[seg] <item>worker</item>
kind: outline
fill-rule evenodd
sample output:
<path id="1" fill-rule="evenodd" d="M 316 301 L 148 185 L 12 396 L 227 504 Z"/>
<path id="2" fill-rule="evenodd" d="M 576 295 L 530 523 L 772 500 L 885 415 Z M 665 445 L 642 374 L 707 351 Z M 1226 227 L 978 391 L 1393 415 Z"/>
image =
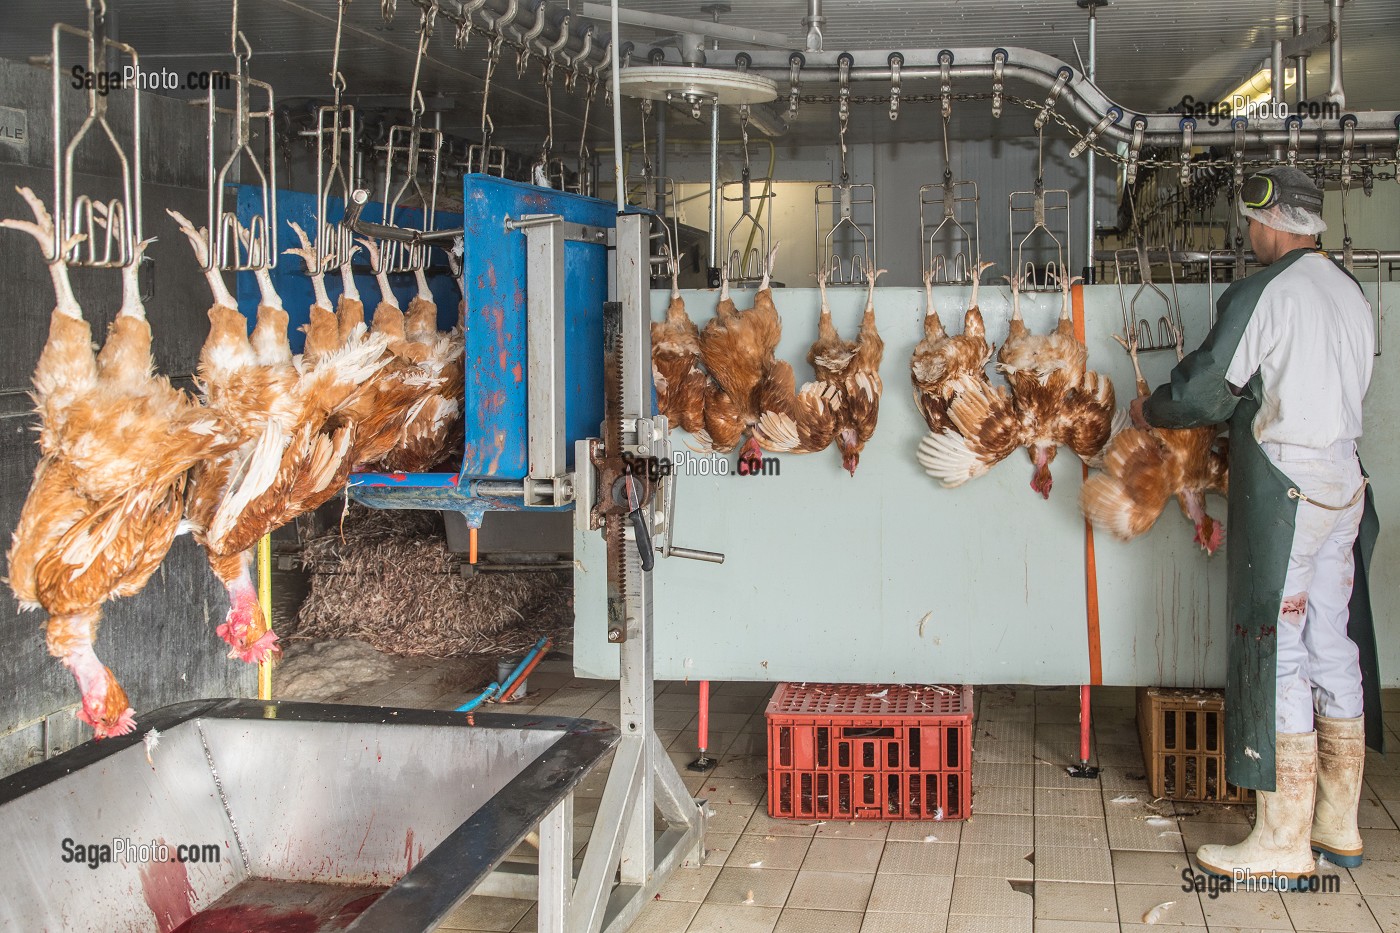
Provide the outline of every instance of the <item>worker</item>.
<path id="1" fill-rule="evenodd" d="M 1185 428 L 1229 422 L 1228 668 L 1226 698 L 1226 777 L 1232 784 L 1257 790 L 1257 819 L 1247 839 L 1235 845 L 1204 845 L 1196 855 L 1201 868 L 1212 874 L 1290 887 L 1315 871 L 1314 851 L 1338 866 L 1359 866 L 1363 849 L 1357 819 L 1366 743 L 1381 749 L 1382 727 L 1376 650 L 1366 573 L 1379 525 L 1356 448 L 1376 344 L 1375 320 L 1357 280 L 1314 245 L 1323 229 L 1323 194 L 1301 170 L 1279 166 L 1251 175 L 1241 187 L 1238 210 L 1248 221 L 1251 245 L 1264 269 L 1233 284 L 1217 303 L 1217 321 L 1199 348 L 1179 362 L 1169 382 L 1131 406 L 1138 427 Z"/>

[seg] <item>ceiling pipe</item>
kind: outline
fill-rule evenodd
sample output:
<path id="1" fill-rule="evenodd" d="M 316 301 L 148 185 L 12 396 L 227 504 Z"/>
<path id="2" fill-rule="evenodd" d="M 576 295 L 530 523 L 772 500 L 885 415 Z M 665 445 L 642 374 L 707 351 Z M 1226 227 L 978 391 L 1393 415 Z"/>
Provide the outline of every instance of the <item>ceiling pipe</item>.
<path id="1" fill-rule="evenodd" d="M 474 28 L 483 32 L 500 21 L 504 31 L 517 35 L 534 36 L 532 49 L 537 52 L 542 48 L 556 47 L 563 61 L 572 61 L 576 55 L 581 59 L 573 64 L 595 72 L 608 61 L 610 38 L 594 35 L 589 41 L 584 38 L 590 25 L 569 17 L 567 9 L 552 7 L 546 3 L 522 3 L 518 0 L 487 0 L 479 5 L 474 1 L 466 4 L 442 5 L 440 14 L 456 24 L 464 18 L 473 18 Z M 584 4 L 589 7 L 597 7 L 597 15 L 590 17 L 605 22 L 610 20 L 609 9 L 605 4 Z"/>
<path id="2" fill-rule="evenodd" d="M 1307 100 L 1307 62 L 1309 55 L 1307 51 L 1302 51 L 1292 58 L 1295 71 L 1295 103 L 1301 103 Z M 1293 36 L 1297 38 L 1304 35 L 1307 31 L 1307 16 L 1301 12 L 1294 17 L 1293 24 Z"/>
<path id="3" fill-rule="evenodd" d="M 1341 12 L 1346 0 L 1328 0 L 1329 23 L 1330 35 L 1329 88 L 1326 98 L 1328 102 L 1334 103 L 1340 108 L 1345 108 L 1346 102 L 1343 86 L 1343 72 L 1341 26 Z"/>
<path id="4" fill-rule="evenodd" d="M 802 22 L 807 27 L 806 50 L 810 52 L 818 52 L 823 51 L 824 36 L 821 29 L 826 24 L 826 19 L 823 14 L 823 0 L 809 0 L 808 6 L 809 12 Z"/>
<path id="5" fill-rule="evenodd" d="M 665 33 L 690 34 L 740 43 L 784 49 L 796 49 L 801 47 L 791 38 L 781 34 L 713 22 L 632 10 L 619 10 L 618 23 L 646 27 Z M 611 11 L 607 3 L 583 2 L 582 16 L 607 22 L 611 17 Z M 490 0 L 490 2 L 504 2 L 504 0 Z"/>
<path id="6" fill-rule="evenodd" d="M 1136 114 L 1116 103 L 1073 67 L 1049 55 L 1029 49 L 1014 47 L 1006 49 L 1005 75 L 1045 89 L 1053 87 L 1060 71 L 1067 70 L 1071 76 L 1060 96 L 1060 107 L 1093 126 L 1114 110 L 1119 116 L 1102 131 L 1099 139 L 1110 142 L 1129 142 L 1133 116 L 1140 116 L 1147 122 L 1145 140 L 1155 143 L 1180 143 L 1182 114 Z M 1354 141 L 1360 143 L 1396 143 L 1396 111 L 1358 111 Z M 951 49 L 955 61 L 950 70 L 954 78 L 994 78 L 992 47 Z M 850 69 L 849 80 L 888 83 L 893 75 L 883 51 L 850 52 L 858 66 Z M 905 63 L 900 71 L 902 81 L 939 79 L 938 57 L 939 50 L 904 51 Z M 791 72 L 787 54 L 753 50 L 748 71 L 770 77 L 785 87 Z M 1283 118 L 1254 118 L 1246 128 L 1246 139 L 1252 144 L 1288 143 L 1289 135 Z M 840 70 L 834 52 L 809 54 L 801 72 L 804 81 L 835 81 Z M 1330 126 L 1310 119 L 1301 128 L 1300 141 L 1310 144 L 1339 144 L 1344 140 L 1340 122 Z M 1226 119 L 1214 127 L 1202 118 L 1194 132 L 1194 145 L 1233 145 L 1234 133 Z"/>

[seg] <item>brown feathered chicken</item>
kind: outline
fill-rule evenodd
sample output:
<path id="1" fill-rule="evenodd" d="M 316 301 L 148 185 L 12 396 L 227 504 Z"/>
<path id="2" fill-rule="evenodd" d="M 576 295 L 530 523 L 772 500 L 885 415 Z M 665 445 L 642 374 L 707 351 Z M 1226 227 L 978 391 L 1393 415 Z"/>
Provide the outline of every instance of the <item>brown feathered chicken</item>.
<path id="1" fill-rule="evenodd" d="M 420 389 L 405 414 L 393 448 L 378 461 L 377 469 L 390 472 L 424 472 L 436 467 L 449 455 L 455 428 L 460 421 L 464 394 L 464 333 L 460 325 L 447 334 L 437 330 L 437 306 L 429 288 L 425 272 L 416 268 L 418 290 L 405 317 L 405 334 L 415 357 L 419 357 L 416 379 Z"/>
<path id="2" fill-rule="evenodd" d="M 843 402 L 842 388 L 845 372 L 855 355 L 852 346 L 841 339 L 833 323 L 827 295 L 826 269 L 816 274 L 820 296 L 818 335 L 808 352 L 808 361 L 816 376 L 785 402 L 783 390 L 785 374 L 780 371 L 771 382 L 774 392 L 765 401 L 758 425 L 759 442 L 763 448 L 777 452 L 810 453 L 826 449 L 834 438 L 837 428 L 837 414 Z"/>
<path id="3" fill-rule="evenodd" d="M 971 382 L 963 396 L 954 399 L 947 412 L 953 429 L 927 435 L 920 444 L 918 457 L 926 472 L 946 486 L 956 486 L 983 474 L 1018 447 L 1025 446 L 1035 468 L 1030 488 L 1047 499 L 1053 483 L 1049 468 L 1061 444 L 1068 446 L 1087 463 L 1096 458 L 1109 438 L 1113 426 L 1114 394 L 1110 379 L 1086 368 L 1087 350 L 1075 336 L 1070 316 L 1070 290 L 1075 279 L 1062 279 L 1063 305 L 1057 329 L 1048 335 L 1031 335 L 1020 314 L 1019 278 L 1012 278 L 1013 312 L 1008 338 L 998 354 L 998 371 L 1005 375 L 1011 391 Z"/>
<path id="4" fill-rule="evenodd" d="M 363 338 L 366 330 L 364 308 L 353 273 L 353 257 L 358 248 L 353 242 L 347 251 L 347 255 L 341 258 L 341 262 L 339 267 L 342 279 L 342 292 L 337 301 L 336 314 L 340 343 L 344 345 Z"/>
<path id="5" fill-rule="evenodd" d="M 817 273 L 821 302 L 817 339 L 811 346 L 807 357 L 816 377 L 797 392 L 790 405 L 783 405 L 777 393 L 762 408 L 757 434 L 761 445 L 768 450 L 802 453 L 823 449 L 834 440 L 842 455 L 843 466 L 854 476 L 862 449 L 874 432 L 883 385 L 878 371 L 884 353 L 874 316 L 873 297 L 876 280 L 885 269 L 870 273 L 867 301 L 856 341 L 843 340 L 832 323 L 826 292 L 825 273 Z"/>
<path id="6" fill-rule="evenodd" d="M 961 334 L 951 337 L 945 329 L 934 304 L 932 271 L 926 271 L 923 276 L 926 299 L 923 339 L 916 345 L 911 360 L 911 377 L 916 405 L 931 431 L 938 433 L 953 426 L 946 413 L 952 400 L 966 391 L 970 381 L 986 386 L 989 381 L 985 370 L 993 351 L 986 338 L 984 321 L 979 306 L 980 274 L 995 263 L 987 262 L 979 266 L 974 277 L 969 307 L 964 315 L 964 326 Z"/>
<path id="7" fill-rule="evenodd" d="M 681 428 L 695 436 L 705 432 L 705 397 L 709 378 L 702 365 L 699 329 L 688 315 L 678 287 L 678 262 L 673 258 L 671 262 L 672 292 L 664 321 L 652 321 L 651 326 L 651 349 L 653 379 L 656 390 L 658 413 L 665 416 L 671 426 Z"/>
<path id="8" fill-rule="evenodd" d="M 277 636 L 270 631 L 259 606 L 250 571 L 253 545 L 263 536 L 301 513 L 317 507 L 341 490 L 349 470 L 354 428 L 348 414 L 387 359 L 385 338 L 368 339 L 340 347 L 338 325 L 321 288 L 316 297 L 325 314 L 313 314 L 300 373 L 287 362 L 285 311 L 266 270 L 255 273 L 262 296 L 252 343 L 244 335 L 244 325 L 217 271 L 206 273 L 216 298 L 210 312 L 211 330 L 200 356 L 200 381 L 210 407 L 239 431 L 240 445 L 231 455 L 207 461 L 196 472 L 185 514 L 198 540 L 206 549 L 211 567 L 230 593 L 231 609 L 217 633 L 231 646 L 230 656 L 256 663 L 277 651 Z M 202 264 L 208 250 L 206 234 L 172 211 Z M 267 337 L 260 343 L 257 332 L 266 325 Z"/>
<path id="9" fill-rule="evenodd" d="M 149 240 L 137 245 L 131 264 L 122 269 L 123 302 L 99 355 L 93 356 L 90 332 L 68 283 L 66 264 L 60 259 L 49 264 L 57 298 L 49 337 L 33 377 L 44 451 L 19 520 L 8 557 L 10 585 L 23 608 L 43 607 L 48 614 L 47 646 L 75 675 L 83 698 L 77 717 L 93 727 L 96 738 L 127 733 L 135 724 L 125 692 L 95 654 L 94 641 L 105 601 L 137 593 L 158 567 L 179 530 L 187 474 L 192 465 L 231 447 L 218 421 L 153 370 L 151 330 L 140 298 L 137 269 Z M 32 233 L 46 251 L 53 245 L 53 222 L 41 201 L 29 189 L 19 189 L 35 213 L 36 222 L 0 221 L 6 226 Z M 61 258 L 76 239 L 58 253 Z"/>
<path id="10" fill-rule="evenodd" d="M 767 400 L 790 399 L 793 380 L 791 366 L 775 359 L 775 351 L 781 336 L 781 319 L 772 300 L 770 281 L 778 247 L 776 243 L 768 256 L 753 308 L 738 312 L 729 296 L 727 279 L 723 280 L 715 317 L 707 322 L 700 335 L 702 358 L 712 380 L 706 391 L 705 408 L 705 434 L 701 439 L 716 451 L 728 452 L 746 438 L 740 458 L 755 463 L 761 460 L 761 449 L 754 432 Z"/>
<path id="11" fill-rule="evenodd" d="M 1212 556 L 1224 541 L 1224 524 L 1207 513 L 1204 500 L 1207 493 L 1228 494 L 1228 453 L 1226 437 L 1218 436 L 1219 425 L 1185 429 L 1140 429 L 1129 426 L 1118 431 L 1109 443 L 1103 458 L 1103 472 L 1091 476 L 1082 487 L 1080 500 L 1084 513 L 1094 525 L 1105 528 L 1122 540 L 1131 540 L 1151 528 L 1172 496 L 1176 497 L 1184 515 L 1195 525 L 1194 541 Z M 1127 349 L 1133 361 L 1139 398 L 1148 396 L 1151 392 L 1138 364 L 1136 332 L 1130 332 L 1128 341 L 1115 336 Z M 1183 356 L 1180 330 L 1176 334 L 1178 360 Z"/>
<path id="12" fill-rule="evenodd" d="M 289 220 L 289 225 L 301 243 L 301 247 L 285 250 L 285 254 L 299 256 L 306 263 L 313 292 L 308 321 L 301 329 L 305 336 L 304 347 L 299 368 L 302 372 L 316 367 L 323 358 L 335 352 L 343 343 L 342 320 L 332 308 L 323 277 L 308 271 L 316 267 L 318 256 L 305 231 L 295 222 Z M 287 343 L 285 328 L 277 339 L 282 343 Z M 259 321 L 263 316 L 266 302 L 259 306 Z M 348 321 L 351 316 L 347 314 L 344 320 Z"/>

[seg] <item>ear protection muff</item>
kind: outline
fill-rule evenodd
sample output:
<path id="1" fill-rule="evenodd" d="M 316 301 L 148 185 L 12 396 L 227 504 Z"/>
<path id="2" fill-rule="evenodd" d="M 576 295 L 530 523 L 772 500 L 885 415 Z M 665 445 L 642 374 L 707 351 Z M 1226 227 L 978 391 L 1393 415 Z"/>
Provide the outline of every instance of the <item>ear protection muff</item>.
<path id="1" fill-rule="evenodd" d="M 1258 173 L 1248 177 L 1241 186 L 1240 193 L 1241 202 L 1247 208 L 1258 210 L 1266 210 L 1278 204 L 1296 206 L 1320 215 L 1322 210 L 1323 200 L 1320 193 L 1285 184 L 1267 173 Z"/>

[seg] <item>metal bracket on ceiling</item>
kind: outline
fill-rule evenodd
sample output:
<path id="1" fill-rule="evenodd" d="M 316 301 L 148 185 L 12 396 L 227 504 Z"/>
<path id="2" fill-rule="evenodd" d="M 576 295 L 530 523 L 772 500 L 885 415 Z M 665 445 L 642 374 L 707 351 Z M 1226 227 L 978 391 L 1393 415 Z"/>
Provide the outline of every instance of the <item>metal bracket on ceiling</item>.
<path id="1" fill-rule="evenodd" d="M 1191 167 L 1190 163 L 1193 145 L 1192 143 L 1194 131 L 1196 127 L 1196 119 L 1189 117 L 1184 117 L 1181 122 L 1182 135 L 1181 154 L 1182 163 L 1179 182 L 1182 188 L 1190 187 L 1191 183 Z"/>

